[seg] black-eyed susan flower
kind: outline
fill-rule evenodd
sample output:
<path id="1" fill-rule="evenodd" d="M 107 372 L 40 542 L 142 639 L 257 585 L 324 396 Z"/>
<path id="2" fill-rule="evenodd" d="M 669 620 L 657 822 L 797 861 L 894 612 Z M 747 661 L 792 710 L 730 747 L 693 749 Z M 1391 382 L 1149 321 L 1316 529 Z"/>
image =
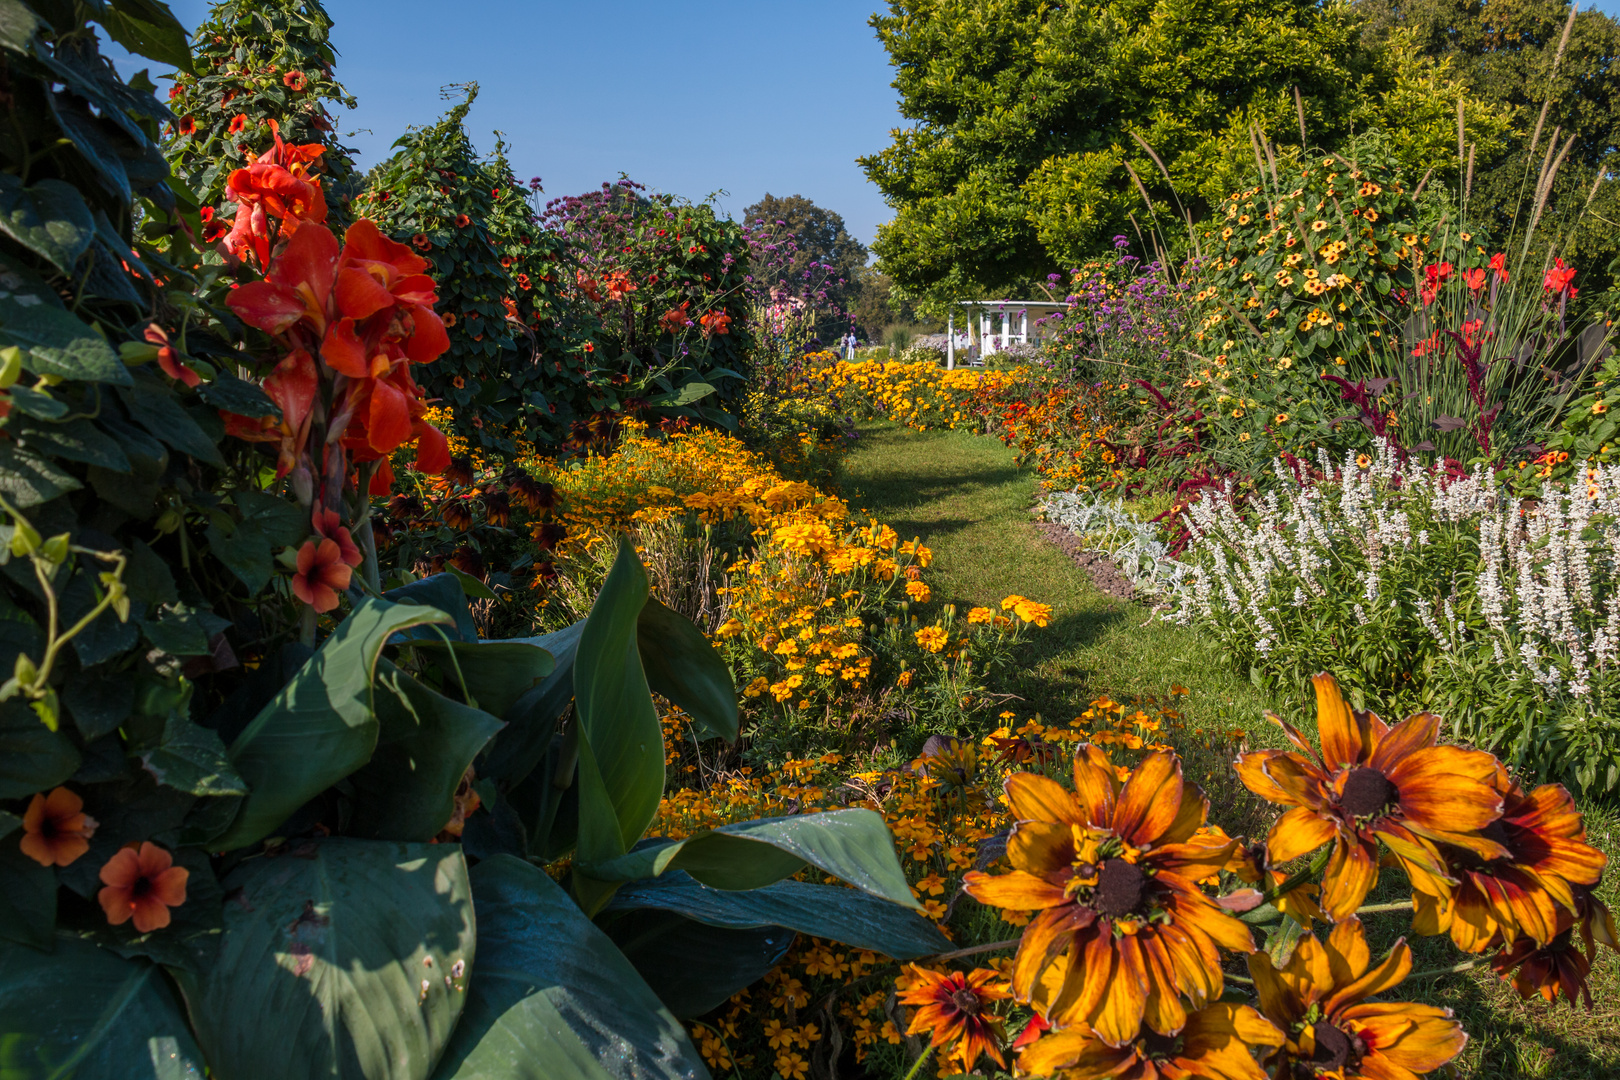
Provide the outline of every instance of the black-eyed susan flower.
<path id="1" fill-rule="evenodd" d="M 971 1072 L 980 1055 L 988 1056 L 1004 1069 L 1006 1062 L 1001 1046 L 1005 1039 L 1002 1021 L 988 1011 L 992 1003 L 1011 997 L 1006 981 L 997 971 L 981 968 L 968 973 L 930 971 L 911 964 L 908 984 L 898 998 L 899 1002 L 916 1007 L 907 1034 L 930 1034 L 932 1047 L 950 1046 L 945 1057 L 960 1063 L 962 1072 Z"/>
<path id="2" fill-rule="evenodd" d="M 1179 1035 L 1165 1036 L 1144 1027 L 1135 1041 L 1117 1048 L 1109 1045 L 1084 1026 L 1046 1033 L 1023 1049 L 1018 1060 L 1019 1075 L 1060 1076 L 1067 1080 L 1104 1080 L 1110 1078 L 1149 1080 L 1266 1080 L 1266 1074 L 1250 1052 L 1250 1047 L 1280 1047 L 1285 1041 L 1282 1031 L 1254 1009 L 1245 1005 L 1218 1003 L 1190 1013 Z"/>

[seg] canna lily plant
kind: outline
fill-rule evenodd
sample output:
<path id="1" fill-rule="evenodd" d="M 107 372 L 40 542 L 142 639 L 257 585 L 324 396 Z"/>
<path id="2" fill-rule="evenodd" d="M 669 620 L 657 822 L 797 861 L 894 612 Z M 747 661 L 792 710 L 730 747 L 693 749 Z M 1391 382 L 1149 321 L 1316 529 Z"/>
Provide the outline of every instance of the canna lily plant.
<path id="1" fill-rule="evenodd" d="M 1468 1037 L 1446 1009 L 1387 998 L 1412 976 L 1412 951 L 1403 939 L 1375 962 L 1358 913 L 1410 911 L 1412 933 L 1443 935 L 1511 981 L 1522 995 L 1591 999 L 1585 983 L 1597 943 L 1620 949 L 1612 916 L 1593 893 L 1607 859 L 1589 843 L 1570 795 L 1558 784 L 1523 790 L 1492 755 L 1441 743 L 1439 718 L 1421 712 L 1394 726 L 1348 705 L 1331 675 L 1315 677 L 1320 747 L 1277 718 L 1295 749 L 1242 753 L 1234 765 L 1242 782 L 1260 797 L 1286 808 L 1262 843 L 1248 849 L 1206 822 L 1208 804 L 1170 751 L 1154 751 L 1132 770 L 1113 764 L 1100 746 L 1083 745 L 1074 756 L 1072 789 L 1045 775 L 1019 772 L 1005 783 L 1015 826 L 1007 843 L 1008 873 L 968 873 L 964 891 L 987 905 L 1032 913 L 1011 966 L 1010 992 L 1036 1015 L 1013 1045 L 1020 1075 L 1090 1078 L 1264 1080 L 1266 1076 L 1399 1080 L 1440 1069 L 1461 1051 Z M 1410 903 L 1368 905 L 1382 863 L 1403 868 L 1411 887 Z M 999 1054 L 1000 1042 L 957 1018 L 975 1053 Z M 1223 966 L 1223 953 L 1246 955 L 1249 978 L 1238 979 Z"/>

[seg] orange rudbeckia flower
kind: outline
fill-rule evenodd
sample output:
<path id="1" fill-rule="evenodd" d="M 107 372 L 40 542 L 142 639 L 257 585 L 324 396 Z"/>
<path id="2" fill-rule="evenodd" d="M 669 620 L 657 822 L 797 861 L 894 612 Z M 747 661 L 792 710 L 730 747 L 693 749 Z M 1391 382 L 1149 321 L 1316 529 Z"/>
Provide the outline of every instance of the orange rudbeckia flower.
<path id="1" fill-rule="evenodd" d="M 1286 1041 L 1282 1032 L 1250 1006 L 1225 1003 L 1217 1003 L 1189 1014 L 1179 1036 L 1166 1036 L 1144 1029 L 1141 1038 L 1126 1046 L 1111 1047 L 1083 1025 L 1047 1034 L 1025 1048 L 1017 1061 L 1020 1076 L 1061 1076 L 1066 1080 L 1104 1080 L 1109 1077 L 1142 1080 L 1268 1080 L 1249 1050 L 1251 1046 L 1279 1047 Z"/>
<path id="2" fill-rule="evenodd" d="M 1480 831 L 1500 817 L 1503 797 L 1494 789 L 1497 760 L 1486 752 L 1436 744 L 1441 720 L 1432 714 L 1418 712 L 1392 728 L 1371 712 L 1352 712 L 1331 675 L 1321 674 L 1313 679 L 1317 695 L 1320 754 L 1290 725 L 1271 714 L 1300 752 L 1267 750 L 1241 754 L 1234 767 L 1246 787 L 1267 800 L 1292 807 L 1272 826 L 1266 842 L 1273 862 L 1283 864 L 1332 843 L 1319 906 L 1336 922 L 1354 914 L 1378 879 L 1378 843 L 1381 839 L 1407 872 L 1417 890 L 1436 896 L 1450 896 L 1450 888 L 1436 842 L 1465 848 L 1485 858 L 1501 858 L 1507 851 Z"/>
<path id="3" fill-rule="evenodd" d="M 1219 996 L 1223 983 L 1216 946 L 1247 953 L 1254 948 L 1249 930 L 1202 892 L 1195 883 L 1220 871 L 1232 853 L 1234 842 L 1201 834 L 1209 803 L 1196 786 L 1184 784 L 1179 759 L 1165 751 L 1151 753 L 1122 784 L 1101 748 L 1087 743 L 1074 756 L 1075 793 L 1046 776 L 1022 772 L 1009 778 L 1004 788 L 1016 825 L 1006 847 L 1014 871 L 997 877 L 973 871 L 964 877 L 964 889 L 982 904 L 1037 913 L 1023 935 L 1012 969 L 1012 990 L 1058 1028 L 1085 1023 L 1108 1045 L 1124 1046 L 1136 1039 L 1143 1020 L 1162 1035 L 1178 1034 L 1188 1018 L 1184 997 L 1196 1008 Z"/>
<path id="4" fill-rule="evenodd" d="M 142 842 L 138 847 L 131 845 L 120 849 L 102 868 L 99 875 L 104 887 L 97 894 L 110 925 L 120 925 L 133 919 L 136 930 L 143 934 L 170 925 L 170 908 L 185 904 L 189 870 L 174 866 L 170 852 L 150 842 Z"/>
<path id="5" fill-rule="evenodd" d="M 1004 1069 L 1006 1064 L 1000 1045 L 1005 1035 L 1001 1020 L 985 1012 L 988 1004 L 1011 996 L 1006 983 L 995 970 L 977 969 L 970 973 L 929 971 L 913 964 L 905 981 L 910 983 L 898 996 L 899 1002 L 917 1007 L 907 1034 L 932 1034 L 930 1045 L 934 1047 L 956 1044 L 947 1056 L 960 1062 L 963 1072 L 970 1072 L 982 1052 Z"/>
<path id="6" fill-rule="evenodd" d="M 1576 887 L 1574 913 L 1559 908 L 1556 936 L 1547 944 L 1539 945 L 1527 935 L 1521 936 L 1491 960 L 1493 969 L 1512 984 L 1523 999 L 1539 993 L 1547 1002 L 1553 1002 L 1561 990 L 1572 1009 L 1577 996 L 1582 997 L 1589 1011 L 1593 1005 L 1587 981 L 1598 943 L 1620 953 L 1620 938 L 1611 912 L 1586 887 Z M 1577 947 L 1577 935 L 1585 951 Z"/>
<path id="7" fill-rule="evenodd" d="M 1256 952 L 1248 960 L 1263 1014 L 1286 1034 L 1286 1043 L 1270 1057 L 1280 1059 L 1276 1075 L 1323 1075 L 1349 1080 L 1394 1080 L 1437 1069 L 1460 1053 L 1468 1038 L 1447 1009 L 1407 1002 L 1368 1002 L 1364 1000 L 1394 988 L 1411 972 L 1411 950 L 1402 938 L 1376 967 L 1372 967 L 1370 952 L 1360 920 L 1352 916 L 1335 925 L 1325 942 L 1310 935 L 1301 940 L 1285 965 L 1277 969 L 1268 953 Z"/>
<path id="8" fill-rule="evenodd" d="M 20 851 L 43 866 L 68 866 L 89 850 L 89 841 L 98 826 L 96 820 L 83 813 L 83 800 L 67 787 L 57 787 L 48 794 L 35 793 L 23 817 L 24 834 L 20 842 Z"/>
<path id="9" fill-rule="evenodd" d="M 1485 835 L 1501 844 L 1507 853 L 1503 858 L 1485 859 L 1469 849 L 1444 847 L 1449 873 L 1457 882 L 1449 898 L 1414 891 L 1414 932 L 1427 935 L 1449 932 L 1454 943 L 1465 952 L 1476 953 L 1527 934 L 1539 947 L 1547 945 L 1561 932 L 1560 911 L 1573 915 L 1577 907 L 1574 886 L 1595 886 L 1608 862 L 1606 855 L 1585 842 L 1584 822 L 1569 793 L 1559 784 L 1542 785 L 1527 793 L 1499 765 L 1496 788 L 1504 797 L 1503 817 L 1485 828 Z"/>

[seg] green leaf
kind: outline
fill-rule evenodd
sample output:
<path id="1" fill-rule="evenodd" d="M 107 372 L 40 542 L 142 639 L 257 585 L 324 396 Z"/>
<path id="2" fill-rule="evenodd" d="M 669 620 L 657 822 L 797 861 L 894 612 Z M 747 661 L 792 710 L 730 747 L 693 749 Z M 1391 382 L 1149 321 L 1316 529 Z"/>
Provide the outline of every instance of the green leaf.
<path id="1" fill-rule="evenodd" d="M 24 449 L 39 455 L 70 460 L 125 472 L 131 470 L 131 464 L 117 442 L 101 431 L 88 419 L 76 418 L 65 423 L 36 423 L 20 418 L 11 422 L 9 429 Z"/>
<path id="2" fill-rule="evenodd" d="M 205 656 L 210 654 L 209 633 L 197 608 L 177 603 L 163 607 L 156 618 L 139 619 L 141 632 L 153 646 L 173 656 Z"/>
<path id="3" fill-rule="evenodd" d="M 159 746 L 140 755 L 141 763 L 160 785 L 201 796 L 247 795 L 247 786 L 231 765 L 222 742 L 215 732 L 176 715 L 170 715 L 165 723 L 162 741 Z"/>
<path id="4" fill-rule="evenodd" d="M 494 600 L 498 597 L 483 581 L 452 566 L 447 566 L 445 572 L 453 576 L 460 584 L 466 596 L 473 599 Z"/>
<path id="5" fill-rule="evenodd" d="M 466 641 L 478 640 L 477 626 L 472 619 L 465 593 L 456 577 L 448 573 L 441 572 L 384 593 L 384 598 L 393 602 L 428 605 L 448 614 L 454 619 L 454 629 L 449 636 Z M 425 629 L 405 635 L 410 638 L 440 640 L 438 632 Z"/>
<path id="6" fill-rule="evenodd" d="M 498 735 L 480 767 L 480 775 L 510 785 L 515 785 L 527 777 L 545 755 L 550 745 L 557 721 L 573 697 L 573 666 L 584 624 L 582 620 L 562 630 L 543 636 L 521 640 L 544 649 L 554 657 L 555 668 L 550 675 L 525 693 L 501 716 L 508 724 Z"/>
<path id="7" fill-rule="evenodd" d="M 171 388 L 148 373 L 142 373 L 131 388 L 120 391 L 120 396 L 135 421 L 162 442 L 200 461 L 222 466 L 224 462 L 215 443 L 180 404 Z"/>
<path id="8" fill-rule="evenodd" d="M 143 960 L 127 960 L 74 936 L 59 935 L 50 954 L 18 944 L 0 944 L 0 1047 L 6 1047 L 2 1075 L 27 1080 L 37 1077 L 82 1080 L 178 1080 L 205 1076 L 207 1067 L 159 967 Z"/>
<path id="9" fill-rule="evenodd" d="M 0 799 L 17 799 L 50 789 L 66 781 L 78 769 L 81 759 L 79 752 L 63 733 L 50 731 L 26 704 L 14 698 L 0 704 Z"/>
<path id="10" fill-rule="evenodd" d="M 436 665 L 444 688 L 458 692 L 462 690 L 456 674 L 458 669 L 477 707 L 497 716 L 503 716 L 524 695 L 555 670 L 555 659 L 544 649 L 523 640 L 453 642 L 424 638 L 412 642 L 411 646 L 420 656 Z"/>
<path id="11" fill-rule="evenodd" d="M 334 838 L 300 843 L 285 855 L 248 860 L 225 878 L 224 932 L 217 961 L 201 978 L 180 978 L 213 1074 L 238 1080 L 326 1077 L 340 1080 L 426 1080 L 445 1046 L 467 999 L 468 973 L 474 962 L 475 924 L 465 861 L 457 845 L 416 845 Z"/>
<path id="12" fill-rule="evenodd" d="M 719 1007 L 739 991 L 759 980 L 780 962 L 797 937 L 792 930 L 777 926 L 746 928 L 719 927 L 692 920 L 668 910 L 644 909 L 625 912 L 606 923 L 605 931 L 651 989 L 677 1019 L 690 1019 Z"/>
<path id="13" fill-rule="evenodd" d="M 661 395 L 653 400 L 653 404 L 668 406 L 685 406 L 716 393 L 715 387 L 710 384 L 702 382 L 692 382 L 684 385 L 677 391 L 669 394 Z"/>
<path id="14" fill-rule="evenodd" d="M 847 888 L 787 880 L 749 891 L 728 891 L 705 886 L 686 873 L 676 872 L 623 885 L 604 911 L 610 912 L 653 908 L 673 912 L 712 926 L 735 928 L 781 927 L 905 961 L 950 950 L 951 943 L 932 922 L 909 908 Z"/>
<path id="15" fill-rule="evenodd" d="M 209 552 L 237 577 L 252 595 L 260 592 L 273 578 L 276 569 L 271 545 L 257 527 L 247 522 L 223 523 L 216 520 L 208 526 L 204 533 Z"/>
<path id="16" fill-rule="evenodd" d="M 20 850 L 21 836 L 7 836 L 0 840 L 0 940 L 15 942 L 48 951 L 52 948 L 57 905 L 57 883 L 55 869 L 43 866 Z"/>
<path id="17" fill-rule="evenodd" d="M 81 486 L 78 481 L 48 460 L 12 445 L 0 443 L 0 491 L 16 509 L 23 510 L 46 502 Z"/>
<path id="18" fill-rule="evenodd" d="M 198 395 L 211 406 L 249 418 L 280 417 L 280 410 L 258 385 L 246 381 L 222 371 L 214 380 L 197 386 Z"/>
<path id="19" fill-rule="evenodd" d="M 736 741 L 739 731 L 738 701 L 730 670 L 713 647 L 692 622 L 650 596 L 638 617 L 637 636 L 639 654 L 650 689 L 668 699 L 690 716 L 702 736 Z"/>
<path id="20" fill-rule="evenodd" d="M 317 652 L 232 743 L 228 757 L 251 789 L 232 827 L 214 842 L 216 850 L 228 850 L 260 841 L 306 801 L 368 762 L 377 741 L 378 723 L 372 704 L 372 681 L 380 654 L 391 635 L 408 627 L 449 622 L 449 617 L 435 609 L 368 598 L 334 631 Z"/>
<path id="21" fill-rule="evenodd" d="M 131 52 L 188 73 L 193 71 L 187 31 L 165 4 L 151 0 L 110 0 L 99 20 L 111 38 Z"/>
<path id="22" fill-rule="evenodd" d="M 696 833 L 683 841 L 645 847 L 607 862 L 580 862 L 580 869 L 597 879 L 620 882 L 652 877 L 674 869 L 686 870 L 695 880 L 718 889 L 735 890 L 758 889 L 790 875 L 809 864 L 846 881 L 866 892 L 912 909 L 921 909 L 911 892 L 882 816 L 868 809 L 847 809 L 814 814 L 795 815 L 734 823 Z"/>
<path id="23" fill-rule="evenodd" d="M 355 789 L 355 807 L 350 829 L 353 835 L 378 839 L 426 842 L 438 834 L 453 815 L 456 788 L 476 755 L 503 725 L 494 715 L 438 694 L 387 662 L 381 661 L 374 687 L 374 699 L 380 728 L 376 749 L 369 762 L 349 778 Z"/>
<path id="24" fill-rule="evenodd" d="M 31 39 L 39 26 L 39 19 L 19 0 L 0 0 L 0 46 L 21 55 L 29 55 Z"/>
<path id="25" fill-rule="evenodd" d="M 95 231 L 92 214 L 84 199 L 72 185 L 56 179 L 44 179 L 29 187 L 15 174 L 0 173 L 0 232 L 48 261 L 65 275 L 71 275 L 75 264 L 88 248 Z"/>
<path id="26" fill-rule="evenodd" d="M 625 853 L 642 835 L 656 813 L 663 789 L 664 769 L 662 733 L 636 647 L 637 620 L 649 594 L 646 574 L 629 541 L 621 536 L 618 555 L 585 623 L 574 664 L 575 706 L 581 733 L 581 816 L 579 858 L 592 864 Z"/>
<path id="27" fill-rule="evenodd" d="M 0 343 L 13 343 L 25 349 L 24 367 L 34 374 L 60 376 L 67 379 L 127 386 L 133 382 L 129 372 L 107 340 L 73 314 L 43 302 L 33 295 L 0 291 Z"/>
<path id="28" fill-rule="evenodd" d="M 499 855 L 480 863 L 471 873 L 481 957 L 469 990 L 466 1010 L 433 1080 L 707 1080 L 708 1074 L 682 1026 L 661 1003 L 606 935 L 586 918 L 563 891 L 543 871 L 512 856 Z"/>
<path id="29" fill-rule="evenodd" d="M 243 523 L 256 527 L 273 548 L 297 545 L 312 534 L 311 521 L 299 506 L 285 499 L 253 489 L 239 489 L 230 496 L 241 514 Z"/>

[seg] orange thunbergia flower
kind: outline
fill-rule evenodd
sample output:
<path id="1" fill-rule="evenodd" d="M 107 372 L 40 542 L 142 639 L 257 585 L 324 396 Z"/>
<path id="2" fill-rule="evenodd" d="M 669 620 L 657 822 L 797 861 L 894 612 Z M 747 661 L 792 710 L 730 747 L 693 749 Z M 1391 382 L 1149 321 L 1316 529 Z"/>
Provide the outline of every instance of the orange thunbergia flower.
<path id="1" fill-rule="evenodd" d="M 111 925 L 120 925 L 132 919 L 137 932 L 145 933 L 168 926 L 171 920 L 169 909 L 184 904 L 189 871 L 181 867 L 174 867 L 172 855 L 166 850 L 149 842 L 143 842 L 137 847 L 133 844 L 120 849 L 101 869 L 99 876 L 105 887 L 98 892 L 98 899 Z"/>
<path id="2" fill-rule="evenodd" d="M 1000 1045 L 1005 1035 L 1001 1020 L 986 1013 L 989 1003 L 1011 997 L 1006 983 L 996 971 L 982 968 L 969 973 L 929 971 L 912 964 L 908 987 L 898 996 L 899 1002 L 917 1007 L 907 1034 L 931 1033 L 931 1047 L 957 1044 L 947 1055 L 959 1061 L 963 1072 L 970 1072 L 982 1052 L 1004 1069 L 1006 1064 Z"/>
<path id="3" fill-rule="evenodd" d="M 344 563 L 339 545 L 332 539 L 311 540 L 305 542 L 297 554 L 296 569 L 291 585 L 294 595 L 320 613 L 331 611 L 338 606 L 339 592 L 348 588 L 352 577 L 352 568 Z"/>
<path id="4" fill-rule="evenodd" d="M 1045 1034 L 1022 1051 L 1017 1064 L 1021 1076 L 1061 1076 L 1066 1080 L 1256 1080 L 1266 1080 L 1266 1074 L 1248 1050 L 1252 1046 L 1280 1047 L 1285 1035 L 1250 1006 L 1217 1003 L 1189 1014 L 1178 1036 L 1165 1036 L 1144 1028 L 1136 1040 L 1122 1047 L 1112 1047 L 1083 1025 Z"/>
<path id="5" fill-rule="evenodd" d="M 1443 847 L 1450 875 L 1458 881 L 1450 898 L 1414 892 L 1414 932 L 1427 935 L 1449 932 L 1454 943 L 1465 952 L 1477 953 L 1525 933 L 1539 946 L 1546 946 L 1560 932 L 1559 909 L 1572 915 L 1577 907 L 1573 886 L 1595 886 L 1608 862 L 1606 855 L 1585 842 L 1584 822 L 1569 793 L 1559 784 L 1542 785 L 1527 793 L 1498 765 L 1496 788 L 1505 799 L 1502 817 L 1483 831 L 1505 849 L 1507 856 L 1488 860 L 1467 849 Z"/>
<path id="6" fill-rule="evenodd" d="M 1437 1069 L 1460 1053 L 1468 1038 L 1447 1009 L 1408 1002 L 1368 1002 L 1363 999 L 1389 991 L 1405 979 L 1412 967 L 1411 949 L 1400 939 L 1377 967 L 1373 967 L 1361 921 L 1352 915 L 1334 926 L 1325 943 L 1310 935 L 1302 939 L 1280 970 L 1265 951 L 1252 954 L 1248 963 L 1263 1014 L 1286 1033 L 1286 1045 L 1270 1056 L 1279 1060 L 1276 1076 L 1313 1075 L 1351 1080 L 1402 1080 Z"/>
<path id="7" fill-rule="evenodd" d="M 1012 969 L 1012 990 L 1057 1027 L 1086 1024 L 1108 1045 L 1125 1046 L 1134 1040 L 1144 1019 L 1160 1033 L 1179 1034 L 1188 1016 L 1183 996 L 1196 1008 L 1219 996 L 1223 985 L 1216 946 L 1247 953 L 1254 949 L 1249 930 L 1198 889 L 1195 883 L 1220 871 L 1233 851 L 1234 842 L 1199 835 L 1209 803 L 1196 786 L 1184 784 L 1179 759 L 1164 750 L 1150 754 L 1123 784 L 1101 748 L 1086 743 L 1074 758 L 1075 793 L 1043 775 L 1019 772 L 1008 779 L 1004 788 L 1016 825 L 1006 849 L 1014 871 L 998 877 L 972 871 L 963 878 L 965 891 L 986 905 L 1039 913 L 1024 932 Z"/>
<path id="8" fill-rule="evenodd" d="M 1561 990 L 1572 1009 L 1577 995 L 1583 998 L 1589 1011 L 1593 1006 L 1587 981 L 1598 943 L 1620 953 L 1620 938 L 1611 912 L 1586 887 L 1575 887 L 1574 914 L 1559 908 L 1556 936 L 1548 944 L 1539 946 L 1529 936 L 1522 936 L 1491 960 L 1493 969 L 1511 982 L 1523 999 L 1537 993 L 1550 1003 Z M 1577 933 L 1584 947 L 1584 953 L 1575 946 Z"/>
<path id="9" fill-rule="evenodd" d="M 1245 786 L 1273 803 L 1293 806 L 1272 826 L 1266 842 L 1273 862 L 1283 864 L 1332 843 L 1319 904 L 1337 922 L 1354 914 L 1378 879 L 1378 840 L 1384 842 L 1422 893 L 1450 897 L 1450 888 L 1435 842 L 1459 846 L 1486 858 L 1503 858 L 1507 850 L 1480 832 L 1501 815 L 1503 799 L 1493 786 L 1498 762 L 1486 752 L 1436 744 L 1440 720 L 1431 713 L 1416 713 L 1392 728 L 1371 712 L 1352 712 L 1331 675 L 1315 676 L 1321 754 L 1317 753 L 1293 726 L 1268 713 L 1300 751 L 1264 750 L 1240 755 L 1234 767 Z"/>
<path id="10" fill-rule="evenodd" d="M 362 560 L 362 554 L 353 540 L 349 529 L 341 524 L 341 518 L 336 511 L 318 507 L 312 514 L 312 526 L 316 535 L 323 539 L 332 541 L 338 546 L 341 561 L 352 568 L 358 566 Z"/>
<path id="11" fill-rule="evenodd" d="M 57 787 L 47 795 L 38 792 L 33 796 L 23 818 L 24 834 L 20 842 L 21 852 L 44 866 L 68 866 L 88 851 L 89 842 L 99 823 L 82 812 L 83 800 L 67 787 Z"/>

